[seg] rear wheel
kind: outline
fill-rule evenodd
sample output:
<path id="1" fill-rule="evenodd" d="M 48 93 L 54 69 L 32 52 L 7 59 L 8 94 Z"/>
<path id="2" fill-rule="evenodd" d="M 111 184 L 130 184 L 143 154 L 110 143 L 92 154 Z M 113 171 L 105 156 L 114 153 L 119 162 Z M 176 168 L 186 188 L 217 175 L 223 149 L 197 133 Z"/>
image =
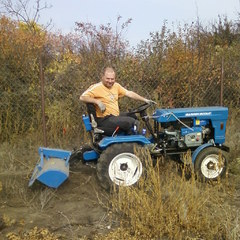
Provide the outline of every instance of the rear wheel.
<path id="1" fill-rule="evenodd" d="M 103 188 L 108 190 L 115 185 L 116 187 L 121 186 L 131 186 L 136 184 L 142 176 L 145 170 L 144 165 L 144 161 L 142 161 L 143 155 L 143 150 L 144 148 L 136 144 L 128 143 L 121 144 L 115 144 L 110 146 L 103 152 L 98 160 L 97 167 L 97 175 Z"/>
<path id="2" fill-rule="evenodd" d="M 194 164 L 195 172 L 200 179 L 200 180 L 204 181 L 215 180 L 219 178 L 223 177 L 226 175 L 227 165 L 227 160 L 226 153 L 221 150 L 221 149 L 214 147 L 208 147 L 210 148 L 203 149 L 198 155 Z"/>

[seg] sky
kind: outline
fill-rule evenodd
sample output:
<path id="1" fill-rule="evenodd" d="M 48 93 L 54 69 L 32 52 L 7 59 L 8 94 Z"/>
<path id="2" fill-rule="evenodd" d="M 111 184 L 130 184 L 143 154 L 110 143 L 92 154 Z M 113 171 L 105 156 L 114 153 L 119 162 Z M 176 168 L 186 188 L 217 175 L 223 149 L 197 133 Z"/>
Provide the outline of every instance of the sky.
<path id="1" fill-rule="evenodd" d="M 88 22 L 98 26 L 101 24 L 111 23 L 114 28 L 116 25 L 117 18 L 120 14 L 122 18 L 121 23 L 125 22 L 127 19 L 132 18 L 132 21 L 123 37 L 128 40 L 131 46 L 136 46 L 142 40 L 148 39 L 150 32 L 160 31 L 165 20 L 167 20 L 169 26 L 179 23 L 182 24 L 194 22 L 198 17 L 202 24 L 206 25 L 218 19 L 218 15 L 228 17 L 228 19 L 237 20 L 240 12 L 240 0 L 44 0 L 52 7 L 41 12 L 39 23 L 44 24 L 51 19 L 52 21 L 52 31 L 59 30 L 63 33 L 73 32 L 75 27 L 75 22 Z"/>

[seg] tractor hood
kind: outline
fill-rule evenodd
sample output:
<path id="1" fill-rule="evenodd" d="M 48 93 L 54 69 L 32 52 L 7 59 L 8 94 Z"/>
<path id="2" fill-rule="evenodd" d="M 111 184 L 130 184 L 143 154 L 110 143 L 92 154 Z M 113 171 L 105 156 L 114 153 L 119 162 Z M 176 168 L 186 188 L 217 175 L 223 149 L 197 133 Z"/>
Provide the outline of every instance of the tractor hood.
<path id="1" fill-rule="evenodd" d="M 192 118 L 196 118 L 200 120 L 206 119 L 217 120 L 227 120 L 228 116 L 228 108 L 226 107 L 200 107 L 196 108 L 183 108 L 163 109 L 158 109 L 154 112 L 153 117 L 157 122 L 171 122 L 176 121 L 176 117 L 180 119 Z"/>

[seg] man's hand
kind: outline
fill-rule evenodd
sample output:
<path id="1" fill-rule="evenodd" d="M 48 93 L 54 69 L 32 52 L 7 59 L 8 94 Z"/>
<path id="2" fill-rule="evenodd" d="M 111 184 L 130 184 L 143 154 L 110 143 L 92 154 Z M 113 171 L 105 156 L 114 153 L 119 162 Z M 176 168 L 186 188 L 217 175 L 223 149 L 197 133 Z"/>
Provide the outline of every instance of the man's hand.
<path id="1" fill-rule="evenodd" d="M 106 109 L 105 103 L 104 105 L 100 100 L 97 104 L 101 112 L 104 113 Z"/>
<path id="2" fill-rule="evenodd" d="M 145 99 L 145 102 L 149 104 L 153 104 L 157 105 L 158 104 L 154 101 L 149 99 Z"/>

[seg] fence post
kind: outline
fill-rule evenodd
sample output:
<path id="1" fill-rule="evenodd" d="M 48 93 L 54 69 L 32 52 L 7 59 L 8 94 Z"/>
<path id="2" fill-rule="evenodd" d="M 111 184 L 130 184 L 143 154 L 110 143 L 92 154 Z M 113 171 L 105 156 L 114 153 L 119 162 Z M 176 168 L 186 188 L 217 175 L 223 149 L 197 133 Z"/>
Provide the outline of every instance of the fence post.
<path id="1" fill-rule="evenodd" d="M 221 77 L 220 92 L 220 105 L 223 106 L 223 87 L 224 73 L 224 59 L 222 55 L 221 70 Z"/>
<path id="2" fill-rule="evenodd" d="M 44 88 L 44 75 L 42 63 L 42 56 L 40 53 L 39 64 L 40 81 L 41 91 L 41 102 L 42 118 L 42 126 L 43 134 L 44 146 L 47 147 L 47 143 L 46 128 L 46 124 L 45 109 L 45 105 Z"/>

